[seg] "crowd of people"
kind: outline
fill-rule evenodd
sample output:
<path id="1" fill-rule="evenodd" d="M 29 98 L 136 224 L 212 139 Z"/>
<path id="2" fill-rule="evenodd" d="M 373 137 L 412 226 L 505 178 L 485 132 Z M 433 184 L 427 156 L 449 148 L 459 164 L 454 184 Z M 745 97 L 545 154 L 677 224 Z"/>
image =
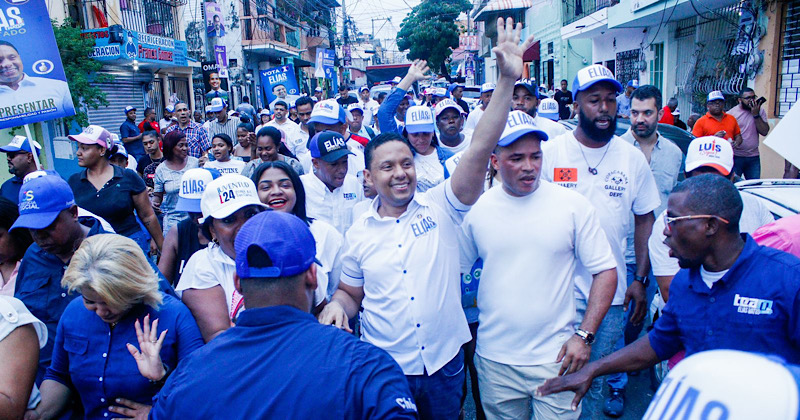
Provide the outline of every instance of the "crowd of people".
<path id="1" fill-rule="evenodd" d="M 652 85 L 622 84 L 603 65 L 586 66 L 556 92 L 547 92 L 523 75 L 523 56 L 533 39 L 520 40 L 521 24 L 497 20 L 497 83 L 481 85 L 480 103 L 470 111 L 460 85 L 414 92 L 412 86 L 431 77 L 426 61 L 415 61 L 387 95 L 373 100 L 367 87 L 353 97 L 344 85 L 338 98 L 325 99 L 321 91 L 257 111 L 247 100 L 233 111 L 222 98 L 213 98 L 203 114 L 180 102 L 166 109 L 161 122 L 150 108 L 137 126 L 135 108 L 127 107 L 119 135 L 94 124 L 69 137 L 78 144 L 79 172 L 67 177 L 39 168 L 40 144 L 20 135 L 4 148 L 13 178 L 1 186 L 0 213 L 0 414 L 28 420 L 70 418 L 238 418 L 457 419 L 463 417 L 466 397 L 473 399 L 478 419 L 589 419 L 623 415 L 628 373 L 668 360 L 677 373 L 666 377 L 648 412 L 648 418 L 735 418 L 733 410 L 755 410 L 759 390 L 738 391 L 738 401 L 694 405 L 690 395 L 672 405 L 683 379 L 702 385 L 703 378 L 732 370 L 717 359 L 741 361 L 743 370 L 779 377 L 800 362 L 800 243 L 797 216 L 775 221 L 765 205 L 735 188 L 734 177 L 758 178 L 757 141 L 770 129 L 753 90 L 742 90 L 737 107 L 725 113 L 720 91 L 708 94 L 708 113 L 693 122 L 694 138 L 686 153 L 659 132 L 659 124 L 677 124 L 676 105 Z M 764 419 L 796 418 L 798 403 L 773 392 L 770 401 L 782 408 Z M 631 128 L 622 137 L 614 134 L 619 119 L 629 119 Z M 556 121 L 577 116 L 574 130 Z M 651 304 L 659 309 L 655 321 L 649 316 Z"/>

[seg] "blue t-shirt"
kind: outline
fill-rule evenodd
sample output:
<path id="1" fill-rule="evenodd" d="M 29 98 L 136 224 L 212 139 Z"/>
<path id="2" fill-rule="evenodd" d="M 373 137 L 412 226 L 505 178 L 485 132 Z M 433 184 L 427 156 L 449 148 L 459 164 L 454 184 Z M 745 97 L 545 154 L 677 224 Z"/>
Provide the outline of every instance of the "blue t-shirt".
<path id="1" fill-rule="evenodd" d="M 126 119 L 120 127 L 120 141 L 125 138 L 134 137 L 138 136 L 141 132 L 136 124 Z M 144 150 L 142 140 L 140 139 L 132 142 L 123 143 L 125 148 L 128 153 L 133 155 L 137 159 L 147 153 Z"/>
<path id="2" fill-rule="evenodd" d="M 240 315 L 236 326 L 222 333 L 182 362 L 156 397 L 150 415 L 151 419 L 288 419 L 415 419 L 417 412 L 406 378 L 397 363 L 384 351 L 334 327 L 321 324 L 310 314 L 288 306 L 245 309 Z"/>
<path id="3" fill-rule="evenodd" d="M 469 324 L 478 323 L 479 311 L 477 305 L 477 293 L 483 267 L 483 262 L 481 258 L 477 259 L 468 273 L 462 273 L 461 278 L 462 306 Z"/>
<path id="4" fill-rule="evenodd" d="M 648 336 L 651 346 L 660 359 L 667 359 L 682 349 L 686 349 L 686 356 L 703 351 L 717 349 L 726 349 L 777 355 L 792 364 L 800 364 L 800 259 L 788 253 L 758 245 L 748 234 L 742 234 L 746 241 L 742 252 L 726 274 L 709 289 L 702 279 L 699 268 L 680 270 L 671 283 L 668 303 Z"/>
<path id="5" fill-rule="evenodd" d="M 17 205 L 19 198 L 19 192 L 21 188 L 22 183 L 22 179 L 16 176 L 14 176 L 3 183 L 0 187 L 0 196 L 8 199 Z"/>

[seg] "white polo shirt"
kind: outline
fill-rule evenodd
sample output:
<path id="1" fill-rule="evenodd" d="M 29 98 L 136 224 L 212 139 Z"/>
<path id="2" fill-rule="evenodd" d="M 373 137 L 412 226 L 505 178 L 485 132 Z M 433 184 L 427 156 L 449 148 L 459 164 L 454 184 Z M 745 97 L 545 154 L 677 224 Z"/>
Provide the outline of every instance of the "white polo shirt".
<path id="1" fill-rule="evenodd" d="M 312 172 L 301 176 L 306 196 L 306 212 L 308 217 L 322 220 L 332 225 L 342 236 L 353 223 L 352 209 L 355 204 L 363 199 L 363 188 L 359 181 L 350 174 L 346 175 L 342 186 L 332 191 Z"/>
<path id="2" fill-rule="evenodd" d="M 477 352 L 480 356 L 499 363 L 526 366 L 547 364 L 555 361 L 562 346 L 574 333 L 575 296 L 575 273 L 580 263 L 592 274 L 616 268 L 616 263 L 594 207 L 587 199 L 578 193 L 542 180 L 536 191 L 524 197 L 512 197 L 500 186 L 490 189 L 483 194 L 467 215 L 462 226 L 465 237 L 463 243 L 462 272 L 467 272 L 477 258 L 483 258 L 483 268 L 477 298 L 479 317 Z"/>
<path id="3" fill-rule="evenodd" d="M 353 287 L 363 287 L 362 339 L 387 351 L 401 367 L 406 375 L 434 374 L 455 356 L 471 336 L 461 304 L 458 234 L 460 224 L 469 207 L 458 201 L 452 190 L 450 179 L 424 193 L 415 194 L 406 211 L 400 218 L 382 217 L 377 213 L 380 198 L 374 199 L 369 210 L 358 218 L 346 235 L 342 261 L 342 282 Z"/>
<path id="4" fill-rule="evenodd" d="M 374 117 L 377 113 L 381 105 L 375 100 L 371 99 L 365 103 L 359 97 L 359 104 L 363 110 L 363 124 L 366 126 L 372 126 Z"/>
<path id="5" fill-rule="evenodd" d="M 175 290 L 181 295 L 184 290 L 191 289 L 203 290 L 217 286 L 221 286 L 225 294 L 225 298 L 229 316 L 231 320 L 244 310 L 244 304 L 241 295 L 235 289 L 233 277 L 236 271 L 235 261 L 223 252 L 221 247 L 211 242 L 206 248 L 199 250 L 192 255 L 185 266 L 179 282 Z"/>
<path id="6" fill-rule="evenodd" d="M 627 272 L 624 256 L 626 245 L 626 236 L 629 228 L 631 211 L 637 215 L 647 214 L 659 206 L 660 202 L 658 191 L 653 175 L 643 153 L 635 147 L 621 138 L 614 136 L 606 146 L 594 149 L 582 146 L 571 131 L 542 143 L 544 158 L 541 173 L 543 178 L 556 184 L 579 192 L 595 206 L 602 226 L 610 243 L 612 252 L 618 264 L 618 285 L 612 305 L 622 305 L 627 287 Z M 577 271 L 576 282 L 577 286 L 576 297 L 584 300 L 588 298 L 592 277 L 584 267 Z M 588 169 L 590 165 L 597 168 L 597 176 L 590 173 Z"/>
<path id="7" fill-rule="evenodd" d="M 316 259 L 322 264 L 317 266 L 317 279 L 318 285 L 315 291 L 315 306 L 320 304 L 323 300 L 331 298 L 338 286 L 341 275 L 341 261 L 340 256 L 343 243 L 343 236 L 331 225 L 321 220 L 314 220 L 309 228 L 315 240 L 316 246 Z"/>
<path id="8" fill-rule="evenodd" d="M 467 119 L 464 125 L 463 130 L 474 131 L 478 123 L 485 111 L 481 106 L 476 106 L 468 115 Z"/>

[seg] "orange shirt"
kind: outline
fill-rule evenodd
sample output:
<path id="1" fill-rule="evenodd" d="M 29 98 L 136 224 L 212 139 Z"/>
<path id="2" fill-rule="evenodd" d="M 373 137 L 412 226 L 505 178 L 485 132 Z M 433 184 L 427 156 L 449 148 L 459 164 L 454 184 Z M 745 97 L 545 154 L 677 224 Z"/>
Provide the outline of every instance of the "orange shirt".
<path id="1" fill-rule="evenodd" d="M 722 130 L 726 131 L 724 138 L 730 141 L 737 135 L 741 134 L 741 131 L 737 121 L 731 114 L 724 113 L 721 122 L 708 113 L 700 118 L 696 121 L 691 133 L 697 137 L 708 136 L 712 136 L 716 133 Z"/>

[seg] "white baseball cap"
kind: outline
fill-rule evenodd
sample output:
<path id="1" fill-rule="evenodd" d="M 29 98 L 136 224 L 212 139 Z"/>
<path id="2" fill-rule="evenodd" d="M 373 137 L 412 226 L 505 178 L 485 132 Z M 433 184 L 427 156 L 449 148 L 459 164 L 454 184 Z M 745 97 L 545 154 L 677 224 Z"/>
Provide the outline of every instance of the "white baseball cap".
<path id="1" fill-rule="evenodd" d="M 434 133 L 435 122 L 430 108 L 426 106 L 413 106 L 407 109 L 405 119 L 405 130 L 409 133 Z"/>
<path id="2" fill-rule="evenodd" d="M 202 212 L 201 207 L 201 201 L 204 190 L 213 180 L 222 176 L 216 169 L 208 168 L 194 168 L 186 171 L 181 177 L 181 182 L 178 200 L 176 204 L 175 211 L 192 212 L 197 213 Z"/>
<path id="3" fill-rule="evenodd" d="M 323 88 L 318 86 L 318 87 L 315 88 L 315 92 L 323 92 Z"/>
<path id="4" fill-rule="evenodd" d="M 543 131 L 536 127 L 534 118 L 522 111 L 514 110 L 509 113 L 507 122 L 497 145 L 503 147 L 508 146 L 525 135 L 532 133 L 537 135 L 541 141 L 547 141 L 548 135 Z"/>
<path id="5" fill-rule="evenodd" d="M 332 125 L 338 123 L 345 124 L 347 120 L 344 108 L 334 99 L 321 100 L 313 107 L 309 123 L 319 123 Z"/>
<path id="6" fill-rule="evenodd" d="M 216 112 L 222 111 L 222 110 L 226 105 L 225 101 L 221 98 L 217 97 L 212 99 L 208 107 L 207 106 L 207 111 Z"/>
<path id="7" fill-rule="evenodd" d="M 573 99 L 576 99 L 578 92 L 586 90 L 593 85 L 600 82 L 610 82 L 615 88 L 617 92 L 621 92 L 623 88 L 619 81 L 616 80 L 612 72 L 604 66 L 599 64 L 595 64 L 582 68 L 576 75 L 572 87 L 573 95 Z"/>
<path id="8" fill-rule="evenodd" d="M 446 88 L 440 87 L 436 87 L 438 88 L 433 88 L 432 92 L 433 96 L 442 97 L 446 97 L 448 96 L 448 92 Z"/>
<path id="9" fill-rule="evenodd" d="M 537 109 L 537 113 L 543 117 L 547 118 L 554 121 L 559 121 L 559 108 L 558 103 L 555 99 L 547 98 L 540 101 Z"/>
<path id="10" fill-rule="evenodd" d="M 214 219 L 221 219 L 229 216 L 245 206 L 252 205 L 256 205 L 260 207 L 266 207 L 259 199 L 255 184 L 251 179 L 238 174 L 226 174 L 210 182 L 205 188 L 202 195 L 201 203 L 201 210 L 204 217 L 199 221 L 203 223 L 210 217 Z"/>
<path id="11" fill-rule="evenodd" d="M 778 357 L 731 350 L 711 350 L 695 354 L 683 360 L 673 368 L 662 382 L 642 419 L 650 420 L 675 417 L 680 412 L 680 419 L 697 420 L 705 419 L 752 420 L 798 420 L 800 367 L 787 364 Z"/>
<path id="12" fill-rule="evenodd" d="M 460 105 L 451 99 L 445 98 L 437 103 L 434 108 L 434 114 L 437 119 L 439 115 L 447 109 L 451 108 L 457 110 L 461 115 L 466 113 Z"/>
<path id="13" fill-rule="evenodd" d="M 496 86 L 494 83 L 485 83 L 481 85 L 481 93 L 483 93 L 495 90 Z"/>
<path id="14" fill-rule="evenodd" d="M 708 97 L 707 102 L 709 102 L 717 100 L 725 100 L 725 98 L 722 92 L 720 91 L 713 91 L 709 93 Z"/>
<path id="15" fill-rule="evenodd" d="M 24 152 L 32 152 L 31 145 L 37 150 L 37 154 L 42 148 L 41 146 L 36 140 L 30 140 L 26 137 L 18 135 L 13 137 L 10 143 L 5 146 L 0 147 L 0 151 L 7 153 L 11 153 L 23 151 Z"/>
<path id="16" fill-rule="evenodd" d="M 688 146 L 685 163 L 685 171 L 688 172 L 703 166 L 709 166 L 719 171 L 723 176 L 729 176 L 734 164 L 734 158 L 732 146 L 728 140 L 714 136 L 705 136 L 694 139 Z"/>

